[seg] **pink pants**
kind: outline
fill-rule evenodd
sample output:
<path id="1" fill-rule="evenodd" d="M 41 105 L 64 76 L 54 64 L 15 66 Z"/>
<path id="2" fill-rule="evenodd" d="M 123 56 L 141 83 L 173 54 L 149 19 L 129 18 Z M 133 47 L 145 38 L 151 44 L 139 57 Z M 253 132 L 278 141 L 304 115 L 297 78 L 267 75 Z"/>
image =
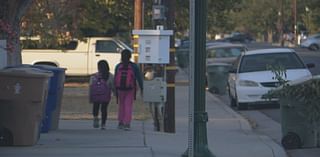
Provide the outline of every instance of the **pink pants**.
<path id="1" fill-rule="evenodd" d="M 135 94 L 134 90 L 130 90 L 122 91 L 118 90 L 118 100 L 119 104 L 118 113 L 118 119 L 120 123 L 125 124 L 130 124 L 130 123 L 132 119 L 132 111 L 133 107 L 134 95 Z"/>

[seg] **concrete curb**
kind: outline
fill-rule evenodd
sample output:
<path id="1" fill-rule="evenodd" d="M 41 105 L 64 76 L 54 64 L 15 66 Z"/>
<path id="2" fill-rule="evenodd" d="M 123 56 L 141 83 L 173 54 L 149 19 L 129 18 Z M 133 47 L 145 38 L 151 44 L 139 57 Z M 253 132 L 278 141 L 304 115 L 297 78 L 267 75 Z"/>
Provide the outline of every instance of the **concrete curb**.
<path id="1" fill-rule="evenodd" d="M 258 136 L 261 141 L 273 151 L 273 157 L 283 157 L 288 156 L 284 149 L 278 144 L 271 139 L 270 137 L 264 135 L 260 135 Z"/>
<path id="2" fill-rule="evenodd" d="M 207 92 L 207 97 L 214 99 L 215 99 L 215 101 L 219 102 L 218 105 L 233 116 L 236 120 L 237 118 L 241 129 L 245 131 L 252 131 L 252 128 L 250 124 L 247 119 L 242 116 L 236 112 L 232 109 L 226 104 L 218 98 L 211 94 L 212 93 Z"/>

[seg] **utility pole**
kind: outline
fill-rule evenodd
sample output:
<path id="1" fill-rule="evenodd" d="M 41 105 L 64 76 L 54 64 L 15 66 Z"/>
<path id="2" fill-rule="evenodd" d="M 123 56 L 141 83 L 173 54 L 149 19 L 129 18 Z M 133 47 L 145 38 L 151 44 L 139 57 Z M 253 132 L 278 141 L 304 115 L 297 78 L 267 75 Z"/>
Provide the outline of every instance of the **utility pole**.
<path id="1" fill-rule="evenodd" d="M 282 46 L 284 46 L 283 30 L 283 16 L 284 18 L 283 13 L 283 0 L 281 0 L 280 3 L 279 19 L 279 29 L 280 39 L 279 37 L 281 45 Z"/>
<path id="2" fill-rule="evenodd" d="M 134 28 L 135 30 L 139 30 L 142 29 L 142 15 L 143 17 L 142 10 L 142 1 L 144 0 L 135 0 L 134 5 Z M 133 44 L 134 50 L 133 54 L 134 62 L 137 63 L 138 61 L 138 36 L 133 36 Z"/>
<path id="3" fill-rule="evenodd" d="M 207 0 L 190 0 L 190 52 L 191 56 L 190 59 L 191 63 L 190 68 L 190 84 L 189 95 L 190 101 L 189 108 L 194 110 L 188 112 L 194 113 L 190 116 L 194 118 L 189 119 L 189 137 L 188 141 L 193 141 L 188 144 L 188 148 L 186 152 L 181 156 L 186 157 L 215 157 L 208 148 L 207 131 L 208 114 L 205 110 L 206 106 L 205 84 L 206 58 L 206 41 L 207 9 Z M 193 131 L 190 131 L 190 125 L 192 129 L 193 127 Z"/>
<path id="4" fill-rule="evenodd" d="M 164 66 L 160 67 L 160 65 L 156 65 L 158 74 L 163 74 L 164 78 L 166 78 L 167 86 L 167 96 L 166 94 L 167 99 L 164 105 L 163 112 L 162 118 L 160 113 L 159 115 L 159 108 L 154 108 L 155 113 L 154 122 L 157 131 L 162 131 L 171 133 L 175 133 L 175 75 L 176 69 L 174 57 L 175 57 L 174 40 L 174 36 L 170 36 L 170 47 L 169 64 Z M 173 30 L 174 18 L 174 14 L 175 0 L 153 0 L 153 26 L 155 30 L 158 25 L 165 27 L 163 29 Z M 166 73 L 159 72 L 163 71 Z"/>
<path id="5" fill-rule="evenodd" d="M 293 23 L 294 39 L 294 45 L 298 44 L 297 43 L 297 2 L 296 0 L 292 0 L 292 17 Z"/>
<path id="6" fill-rule="evenodd" d="M 164 120 L 164 131 L 167 132 L 171 133 L 175 133 L 175 76 L 176 72 L 175 57 L 175 49 L 174 45 L 175 41 L 175 38 L 174 33 L 170 38 L 170 58 L 169 65 L 166 66 L 167 78 L 167 101 L 165 105 Z M 174 30 L 173 25 L 174 27 L 175 16 L 174 12 L 175 6 L 175 0 L 164 0 L 164 5 L 165 5 L 167 9 L 166 16 L 166 22 L 167 30 Z"/>

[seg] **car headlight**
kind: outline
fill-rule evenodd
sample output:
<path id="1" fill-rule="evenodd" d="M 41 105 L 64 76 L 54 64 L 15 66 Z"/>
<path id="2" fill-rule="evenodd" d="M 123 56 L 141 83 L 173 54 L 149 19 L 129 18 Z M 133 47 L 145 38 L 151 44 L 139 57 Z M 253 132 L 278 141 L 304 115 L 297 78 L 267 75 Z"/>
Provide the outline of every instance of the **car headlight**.
<path id="1" fill-rule="evenodd" d="M 248 80 L 240 80 L 239 83 L 240 86 L 243 86 L 256 87 L 260 85 L 256 82 Z"/>

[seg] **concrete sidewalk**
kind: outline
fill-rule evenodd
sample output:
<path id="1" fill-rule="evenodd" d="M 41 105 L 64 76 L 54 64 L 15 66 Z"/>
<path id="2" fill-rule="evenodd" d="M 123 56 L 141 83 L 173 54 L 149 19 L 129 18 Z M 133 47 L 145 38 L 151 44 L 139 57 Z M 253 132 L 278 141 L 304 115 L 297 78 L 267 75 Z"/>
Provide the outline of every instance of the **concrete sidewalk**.
<path id="1" fill-rule="evenodd" d="M 132 121 L 132 131 L 117 130 L 117 121 L 113 120 L 107 120 L 107 130 L 93 129 L 91 120 L 62 120 L 59 127 L 60 129 L 56 131 L 52 131 L 47 134 L 42 134 L 37 145 L 30 147 L 0 147 L 0 156 L 3 157 L 67 157 L 98 157 L 102 156 L 119 157 L 176 157 L 180 156 L 187 150 L 188 132 L 188 86 L 176 86 L 176 133 L 172 134 L 153 131 L 153 125 L 151 120 L 143 121 Z M 248 121 L 231 109 L 216 97 L 207 92 L 206 99 L 207 110 L 209 117 L 209 121 L 207 124 L 207 133 L 209 150 L 217 157 L 287 157 L 286 153 L 281 147 L 268 137 L 259 135 L 253 132 Z M 186 78 L 178 73 L 177 79 Z"/>

